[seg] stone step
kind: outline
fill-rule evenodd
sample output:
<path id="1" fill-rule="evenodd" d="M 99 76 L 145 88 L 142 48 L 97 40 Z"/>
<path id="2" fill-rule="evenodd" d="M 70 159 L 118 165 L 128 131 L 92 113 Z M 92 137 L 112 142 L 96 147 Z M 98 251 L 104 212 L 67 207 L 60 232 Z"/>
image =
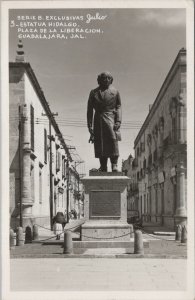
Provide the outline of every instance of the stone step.
<path id="1" fill-rule="evenodd" d="M 134 246 L 134 241 L 133 239 L 130 241 L 73 241 L 73 248 L 77 249 L 80 248 L 86 249 L 105 248 L 133 248 Z M 62 240 L 63 239 L 59 240 L 51 239 L 53 240 L 48 240 L 42 243 L 45 245 L 63 245 L 64 241 Z M 147 240 L 143 240 L 144 249 L 145 248 L 149 248 L 149 241 Z"/>
<path id="2" fill-rule="evenodd" d="M 174 236 L 175 234 L 175 232 L 169 232 L 163 231 L 165 232 L 161 231 L 154 231 L 153 233 L 154 235 L 165 236 Z"/>
<path id="3" fill-rule="evenodd" d="M 86 249 L 83 253 L 83 255 L 103 255 L 103 256 L 115 254 L 124 254 L 133 253 L 132 248 L 131 250 L 126 248 L 89 248 L 91 249 Z"/>

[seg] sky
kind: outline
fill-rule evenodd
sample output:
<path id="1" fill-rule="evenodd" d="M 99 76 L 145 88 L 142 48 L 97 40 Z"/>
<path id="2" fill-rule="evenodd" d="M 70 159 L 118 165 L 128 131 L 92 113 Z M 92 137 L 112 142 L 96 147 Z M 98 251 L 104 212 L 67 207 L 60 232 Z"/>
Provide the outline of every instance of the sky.
<path id="1" fill-rule="evenodd" d="M 25 61 L 30 63 L 32 67 L 46 98 L 50 105 L 51 111 L 58 114 L 56 121 L 68 145 L 75 146 L 77 151 L 72 150 L 73 158 L 85 161 L 85 164 L 78 164 L 78 170 L 87 173 L 89 169 L 99 167 L 98 159 L 95 159 L 93 145 L 88 143 L 89 135 L 86 124 L 87 103 L 90 90 L 97 87 L 97 75 L 104 71 L 110 71 L 114 79 L 113 84 L 120 92 L 122 103 L 122 125 L 121 130 L 122 140 L 119 144 L 120 157 L 119 162 L 119 170 L 123 159 L 127 159 L 130 154 L 134 155 L 134 141 L 149 111 L 149 104 L 153 103 L 180 49 L 186 46 L 185 9 L 134 9 L 127 9 L 38 9 L 10 10 L 10 20 L 17 22 L 17 16 L 42 16 L 43 20 L 48 16 L 83 16 L 84 20 L 76 23 L 81 28 L 100 29 L 100 33 L 86 34 L 86 38 L 64 39 L 22 39 L 25 53 Z M 11 62 L 15 60 L 18 39 L 17 26 L 10 27 L 9 44 L 9 56 Z M 100 16 L 103 20 L 92 20 L 87 23 L 89 13 L 92 16 Z"/>

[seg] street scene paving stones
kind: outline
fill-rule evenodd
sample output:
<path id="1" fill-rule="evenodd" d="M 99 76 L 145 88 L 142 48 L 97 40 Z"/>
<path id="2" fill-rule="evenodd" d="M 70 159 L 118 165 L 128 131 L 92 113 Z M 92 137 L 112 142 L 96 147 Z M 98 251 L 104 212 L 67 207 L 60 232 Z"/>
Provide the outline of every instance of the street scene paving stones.
<path id="1" fill-rule="evenodd" d="M 181 291 L 186 289 L 186 259 L 179 259 L 175 260 L 171 259 L 115 259 L 110 258 L 84 259 L 79 258 L 71 259 L 59 259 L 52 258 L 48 259 L 11 259 L 11 290 L 16 291 L 36 291 L 53 290 L 64 291 L 105 290 L 158 290 Z M 32 272 L 28 272 L 29 268 Z"/>

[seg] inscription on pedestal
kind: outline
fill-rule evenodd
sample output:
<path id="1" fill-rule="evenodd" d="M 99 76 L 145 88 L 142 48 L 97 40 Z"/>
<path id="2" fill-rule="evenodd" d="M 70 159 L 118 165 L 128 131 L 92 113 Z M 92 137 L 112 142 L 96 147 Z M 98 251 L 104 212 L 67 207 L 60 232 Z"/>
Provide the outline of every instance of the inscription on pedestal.
<path id="1" fill-rule="evenodd" d="M 105 191 L 91 191 L 90 196 L 90 218 L 97 218 L 116 217 L 116 218 L 121 216 L 121 198 L 120 191 L 107 191 L 103 190 Z"/>

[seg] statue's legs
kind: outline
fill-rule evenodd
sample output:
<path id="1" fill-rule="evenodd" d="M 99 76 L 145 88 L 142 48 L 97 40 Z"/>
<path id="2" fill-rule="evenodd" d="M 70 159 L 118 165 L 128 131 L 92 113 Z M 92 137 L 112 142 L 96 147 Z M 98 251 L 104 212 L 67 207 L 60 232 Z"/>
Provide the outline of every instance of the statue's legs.
<path id="1" fill-rule="evenodd" d="M 108 158 L 106 157 L 101 157 L 99 158 L 100 162 L 100 171 L 105 172 L 107 172 L 107 162 Z M 118 160 L 118 156 L 114 156 L 110 157 L 110 158 L 112 169 L 113 172 L 117 172 L 118 171 L 117 166 Z"/>
<path id="2" fill-rule="evenodd" d="M 111 163 L 112 167 L 112 171 L 114 172 L 117 172 L 118 171 L 117 166 L 118 160 L 118 156 L 113 156 L 111 157 L 110 158 Z"/>
<path id="3" fill-rule="evenodd" d="M 100 162 L 100 171 L 105 172 L 107 172 L 107 159 L 109 158 L 105 157 L 101 157 L 99 158 Z"/>

